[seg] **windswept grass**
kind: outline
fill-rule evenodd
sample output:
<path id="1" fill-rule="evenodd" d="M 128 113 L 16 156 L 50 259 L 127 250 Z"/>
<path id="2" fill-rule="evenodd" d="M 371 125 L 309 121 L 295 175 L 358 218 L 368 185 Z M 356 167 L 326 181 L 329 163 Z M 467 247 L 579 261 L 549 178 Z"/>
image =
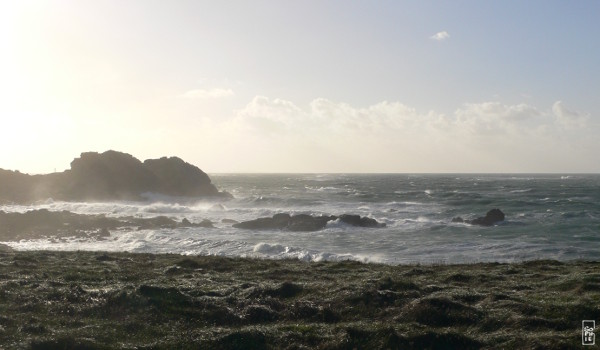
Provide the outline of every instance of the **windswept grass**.
<path id="1" fill-rule="evenodd" d="M 576 262 L 536 261 L 514 264 L 425 265 L 390 266 L 349 261 L 308 263 L 294 260 L 268 260 L 194 256 L 83 252 L 0 252 L 0 348 L 49 349 L 312 349 L 456 349 L 504 348 L 577 349 L 581 347 L 581 320 L 600 320 L 600 262 Z"/>

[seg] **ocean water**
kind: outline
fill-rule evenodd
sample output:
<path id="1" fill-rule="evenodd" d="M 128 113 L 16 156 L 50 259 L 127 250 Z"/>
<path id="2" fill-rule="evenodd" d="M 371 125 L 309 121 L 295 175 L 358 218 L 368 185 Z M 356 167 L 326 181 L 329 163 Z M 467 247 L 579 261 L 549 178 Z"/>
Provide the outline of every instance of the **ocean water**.
<path id="1" fill-rule="evenodd" d="M 0 206 L 0 211 L 21 212 L 34 209 L 65 210 L 83 214 L 103 213 L 110 216 L 134 216 L 149 217 L 161 215 L 194 221 L 209 219 L 215 223 L 216 228 L 185 228 L 170 230 L 114 230 L 107 239 L 44 239 L 5 243 L 19 250 L 45 249 L 54 250 L 89 250 L 167 253 L 275 258 L 294 258 L 311 261 L 351 259 L 392 264 L 411 263 L 436 263 L 507 262 L 537 259 L 598 259 L 600 255 L 600 175 L 477 175 L 465 174 L 425 175 L 389 174 L 375 175 L 333 174 L 214 174 L 210 178 L 218 188 L 232 193 L 235 198 L 227 201 L 213 201 L 169 198 L 154 196 L 152 202 L 73 203 L 49 201 L 27 206 L 10 205 Z M 370 217 L 387 224 L 385 228 L 371 229 L 354 227 L 338 222 L 330 222 L 324 230 L 313 232 L 290 232 L 278 230 L 257 231 L 236 229 L 222 219 L 244 221 L 283 212 L 292 214 L 335 215 L 347 213 Z M 469 220 L 484 215 L 491 208 L 500 208 L 506 215 L 506 221 L 490 228 L 450 222 L 457 215 Z"/>

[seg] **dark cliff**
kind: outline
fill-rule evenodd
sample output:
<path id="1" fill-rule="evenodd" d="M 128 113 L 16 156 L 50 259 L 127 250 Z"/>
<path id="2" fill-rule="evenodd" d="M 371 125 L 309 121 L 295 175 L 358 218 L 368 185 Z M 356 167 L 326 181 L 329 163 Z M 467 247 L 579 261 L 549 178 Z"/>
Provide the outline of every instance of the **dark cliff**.
<path id="1" fill-rule="evenodd" d="M 86 200 L 141 200 L 144 193 L 156 193 L 169 196 L 188 197 L 231 197 L 228 193 L 218 191 L 206 173 L 195 166 L 176 157 L 155 159 L 142 162 L 129 154 L 113 151 L 108 151 L 103 153 L 87 152 L 72 161 L 70 169 L 63 172 L 44 175 L 31 175 L 0 169 L 0 202 L 10 202 L 21 203 L 50 198 L 69 201 Z"/>

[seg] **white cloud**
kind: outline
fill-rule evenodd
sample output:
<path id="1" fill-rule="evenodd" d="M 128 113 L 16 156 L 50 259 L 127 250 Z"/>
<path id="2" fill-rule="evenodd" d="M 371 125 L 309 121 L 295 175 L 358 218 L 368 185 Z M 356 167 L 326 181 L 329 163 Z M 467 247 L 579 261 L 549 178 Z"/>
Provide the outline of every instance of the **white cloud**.
<path id="1" fill-rule="evenodd" d="M 476 134 L 501 133 L 519 130 L 519 122 L 525 122 L 531 119 L 542 115 L 541 111 L 534 107 L 526 104 L 506 105 L 493 101 L 492 102 L 472 103 L 467 103 L 455 111 L 456 123 L 462 128 Z"/>
<path id="2" fill-rule="evenodd" d="M 446 31 L 441 31 L 431 36 L 430 39 L 440 41 L 448 39 L 450 36 L 448 32 Z"/>
<path id="3" fill-rule="evenodd" d="M 432 111 L 423 112 L 399 102 L 384 101 L 368 106 L 360 107 L 323 98 L 315 99 L 304 107 L 288 100 L 258 96 L 237 112 L 233 118 L 194 129 L 195 138 L 212 145 L 208 149 L 219 149 L 218 159 L 236 159 L 229 171 L 351 172 L 361 171 L 402 172 L 484 172 L 589 171 L 594 156 L 590 150 L 600 147 L 593 129 L 574 136 L 555 122 L 555 115 L 572 118 L 579 115 L 567 110 L 559 103 L 550 108 L 541 109 L 529 104 L 504 104 L 497 102 L 467 103 L 448 115 Z M 240 150 L 251 156 L 239 157 Z M 572 158 L 573 152 L 581 156 Z"/>
<path id="4" fill-rule="evenodd" d="M 552 105 L 552 110 L 556 118 L 556 122 L 560 125 L 567 128 L 581 128 L 585 127 L 589 119 L 589 115 L 574 111 L 571 110 L 564 106 L 563 101 L 557 101 Z"/>
<path id="5" fill-rule="evenodd" d="M 181 97 L 185 98 L 194 99 L 209 99 L 229 97 L 234 95 L 234 91 L 232 89 L 216 88 L 209 89 L 196 89 L 185 92 Z"/>
<path id="6" fill-rule="evenodd" d="M 257 96 L 242 109 L 236 112 L 236 116 L 233 122 L 236 128 L 248 129 L 254 132 L 261 132 L 269 134 L 276 134 L 293 127 L 304 119 L 304 112 L 292 102 L 281 99 L 270 99 L 264 96 Z"/>

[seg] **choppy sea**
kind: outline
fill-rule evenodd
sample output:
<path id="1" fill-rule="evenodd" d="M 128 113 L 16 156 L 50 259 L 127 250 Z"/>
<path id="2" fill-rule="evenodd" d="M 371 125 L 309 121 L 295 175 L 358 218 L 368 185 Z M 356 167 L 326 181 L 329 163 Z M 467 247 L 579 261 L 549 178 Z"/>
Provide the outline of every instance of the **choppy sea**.
<path id="1" fill-rule="evenodd" d="M 406 263 L 440 263 L 509 262 L 536 259 L 598 259 L 600 255 L 600 175 L 577 174 L 573 175 L 548 174 L 540 175 L 498 175 L 446 174 L 442 175 L 372 174 L 211 174 L 212 181 L 219 189 L 230 192 L 236 198 L 225 201 L 212 201 L 154 196 L 150 202 L 114 202 L 92 203 L 46 201 L 31 205 L 3 205 L 0 209 L 7 212 L 23 212 L 34 209 L 65 210 L 82 214 L 104 214 L 115 217 L 126 216 L 150 217 L 164 215 L 181 220 L 185 218 L 193 222 L 208 219 L 214 222 L 215 228 L 193 228 L 146 230 L 116 230 L 107 239 L 39 239 L 5 243 L 18 250 L 95 250 L 279 258 L 294 258 L 310 261 L 355 259 L 361 261 L 393 264 Z M 230 223 L 223 223 L 223 219 L 241 221 L 270 216 L 278 213 L 325 215 L 356 214 L 370 217 L 387 224 L 385 228 L 370 229 L 354 227 L 335 221 L 330 222 L 324 230 L 314 232 L 256 231 L 233 228 Z M 482 227 L 450 222 L 454 216 L 470 219 L 482 216 L 491 208 L 500 208 L 506 215 L 506 221 L 491 227 Z"/>

